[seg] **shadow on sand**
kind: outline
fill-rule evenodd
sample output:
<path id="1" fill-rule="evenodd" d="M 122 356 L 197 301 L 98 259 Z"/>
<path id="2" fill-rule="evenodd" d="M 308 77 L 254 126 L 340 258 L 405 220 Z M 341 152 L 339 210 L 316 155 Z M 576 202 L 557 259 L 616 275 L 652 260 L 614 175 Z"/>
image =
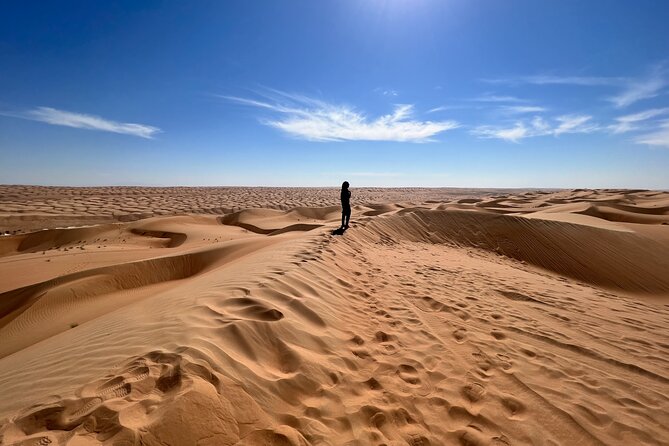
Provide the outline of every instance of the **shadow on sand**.
<path id="1" fill-rule="evenodd" d="M 343 235 L 347 229 L 348 228 L 342 227 L 340 227 L 332 231 L 331 232 L 332 235 Z"/>

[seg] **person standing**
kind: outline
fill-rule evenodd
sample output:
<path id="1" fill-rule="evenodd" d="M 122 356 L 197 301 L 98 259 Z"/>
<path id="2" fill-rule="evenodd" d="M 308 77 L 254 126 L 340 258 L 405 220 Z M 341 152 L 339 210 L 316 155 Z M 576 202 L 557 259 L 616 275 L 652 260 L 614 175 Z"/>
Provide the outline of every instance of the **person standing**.
<path id="1" fill-rule="evenodd" d="M 342 222 L 341 229 L 348 229 L 351 212 L 350 202 L 351 192 L 349 189 L 349 183 L 345 180 L 342 185 L 340 197 L 341 201 L 342 209 Z"/>

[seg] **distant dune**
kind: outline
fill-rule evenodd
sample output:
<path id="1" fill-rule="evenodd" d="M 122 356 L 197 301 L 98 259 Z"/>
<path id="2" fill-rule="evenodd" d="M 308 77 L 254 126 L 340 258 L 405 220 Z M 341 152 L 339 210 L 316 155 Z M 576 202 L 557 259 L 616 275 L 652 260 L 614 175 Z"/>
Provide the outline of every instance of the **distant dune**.
<path id="1" fill-rule="evenodd" d="M 342 235 L 332 235 L 340 220 L 337 189 L 257 188 L 59 188 L 0 185 L 0 243 L 0 443 L 4 445 L 414 445 L 661 445 L 669 443 L 669 197 L 668 191 L 593 190 L 353 189 L 352 227 Z"/>
<path id="2" fill-rule="evenodd" d="M 222 215 L 250 208 L 289 210 L 298 207 L 314 207 L 339 206 L 339 196 L 337 188 L 279 188 L 255 187 L 56 187 L 0 185 L 0 232 L 24 232 L 40 229 L 109 222 L 127 222 L 157 216 L 192 214 Z M 435 202 L 450 201 L 458 198 L 487 197 L 518 191 L 506 189 L 412 188 L 364 188 L 355 190 L 354 201 L 359 204 L 370 204 L 431 201 Z"/>

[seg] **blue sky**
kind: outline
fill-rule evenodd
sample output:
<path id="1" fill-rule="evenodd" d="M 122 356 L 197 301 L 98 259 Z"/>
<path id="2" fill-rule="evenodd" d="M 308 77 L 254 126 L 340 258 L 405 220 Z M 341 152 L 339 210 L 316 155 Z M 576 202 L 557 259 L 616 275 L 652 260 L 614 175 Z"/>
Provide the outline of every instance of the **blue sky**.
<path id="1" fill-rule="evenodd" d="M 0 183 L 62 185 L 217 185 L 338 186 L 345 178 L 354 186 L 557 187 L 669 188 L 669 3 L 661 1 L 411 0 L 128 2 L 4 2 L 0 22 Z"/>

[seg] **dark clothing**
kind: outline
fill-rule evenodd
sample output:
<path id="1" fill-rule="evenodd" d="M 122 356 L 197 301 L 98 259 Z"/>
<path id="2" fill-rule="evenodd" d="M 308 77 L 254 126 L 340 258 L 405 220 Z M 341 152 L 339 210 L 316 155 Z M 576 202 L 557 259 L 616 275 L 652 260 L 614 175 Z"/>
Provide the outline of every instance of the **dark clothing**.
<path id="1" fill-rule="evenodd" d="M 350 203 L 351 191 L 347 189 L 342 189 L 341 192 L 340 196 L 342 205 L 342 207 L 350 207 Z"/>
<path id="2" fill-rule="evenodd" d="M 340 195 L 342 206 L 342 227 L 348 227 L 349 222 L 351 214 L 351 210 L 350 203 L 351 192 L 347 189 L 342 189 Z"/>
<path id="3" fill-rule="evenodd" d="M 351 214 L 351 208 L 352 207 L 348 206 L 342 208 L 342 227 L 348 227 L 349 222 Z"/>

